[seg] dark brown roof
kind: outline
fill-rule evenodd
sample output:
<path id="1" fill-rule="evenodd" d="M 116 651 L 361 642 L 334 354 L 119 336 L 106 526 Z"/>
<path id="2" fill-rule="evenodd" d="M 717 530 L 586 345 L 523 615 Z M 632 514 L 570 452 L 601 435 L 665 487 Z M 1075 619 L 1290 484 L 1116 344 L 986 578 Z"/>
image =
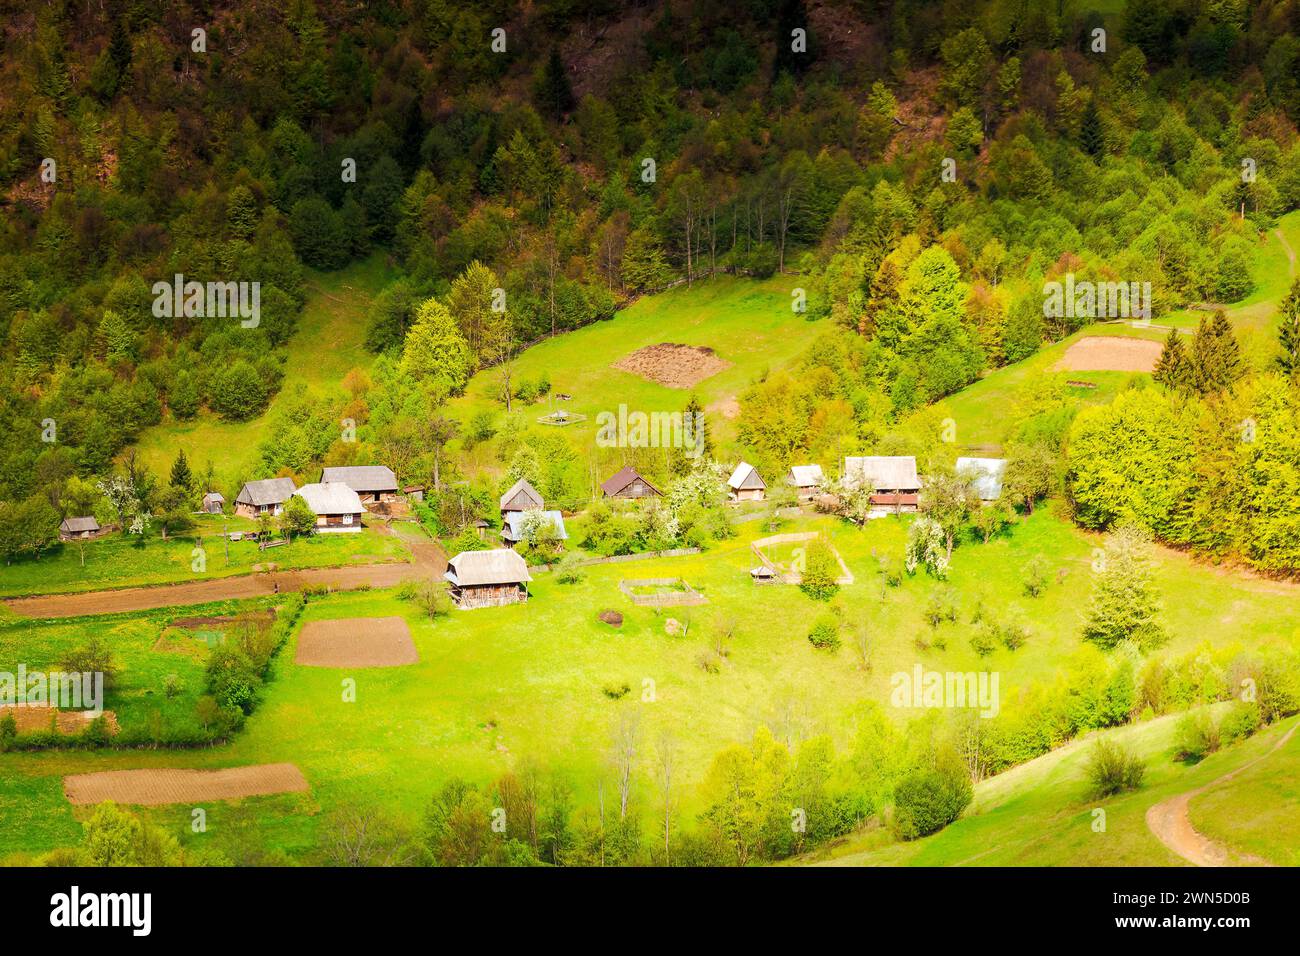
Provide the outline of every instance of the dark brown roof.
<path id="1" fill-rule="evenodd" d="M 633 482 L 639 479 L 658 496 L 663 494 L 649 480 L 640 475 L 633 466 L 626 466 L 600 485 L 604 493 L 609 496 L 615 496 Z"/>

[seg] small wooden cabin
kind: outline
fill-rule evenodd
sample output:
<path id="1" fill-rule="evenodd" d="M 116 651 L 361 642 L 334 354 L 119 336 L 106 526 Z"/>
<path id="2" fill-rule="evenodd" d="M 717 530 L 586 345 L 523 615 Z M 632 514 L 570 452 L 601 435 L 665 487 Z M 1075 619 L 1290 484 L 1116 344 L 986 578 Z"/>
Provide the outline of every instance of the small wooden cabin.
<path id="1" fill-rule="evenodd" d="M 305 485 L 294 494 L 302 498 L 317 516 L 317 531 L 322 533 L 329 532 L 360 532 L 362 528 L 362 515 L 365 510 L 358 494 L 343 482 L 324 482 Z"/>
<path id="2" fill-rule="evenodd" d="M 100 527 L 96 519 L 92 516 L 65 517 L 59 527 L 59 538 L 63 541 L 69 541 L 92 538 L 100 532 Z"/>
<path id="3" fill-rule="evenodd" d="M 797 498 L 801 500 L 811 500 L 817 496 L 824 484 L 824 475 L 820 465 L 796 465 L 791 468 L 786 479 L 787 484 L 794 488 Z"/>
<path id="4" fill-rule="evenodd" d="M 201 505 L 201 512 L 208 514 L 222 514 L 225 502 L 224 496 L 218 492 L 212 491 L 204 495 Z"/>
<path id="5" fill-rule="evenodd" d="M 254 518 L 264 514 L 279 515 L 283 509 L 283 505 L 292 496 L 296 489 L 293 479 L 287 477 L 246 482 L 235 501 L 235 514 L 245 517 Z"/>
<path id="6" fill-rule="evenodd" d="M 614 498 L 635 499 L 649 497 L 662 497 L 662 493 L 651 483 L 637 472 L 633 466 L 626 466 L 608 479 L 600 486 L 605 497 Z"/>
<path id="7" fill-rule="evenodd" d="M 500 499 L 500 509 L 503 519 L 510 513 L 544 509 L 544 504 L 542 496 L 526 479 L 520 478 Z"/>
<path id="8" fill-rule="evenodd" d="M 463 609 L 494 607 L 526 602 L 529 595 L 527 585 L 532 580 L 523 558 L 511 549 L 502 549 L 463 552 L 451 558 L 444 576 L 449 583 L 451 596 L 457 607 Z"/>
<path id="9" fill-rule="evenodd" d="M 753 466 L 742 461 L 737 466 L 728 480 L 729 496 L 733 501 L 759 501 L 765 499 L 766 484 Z"/>

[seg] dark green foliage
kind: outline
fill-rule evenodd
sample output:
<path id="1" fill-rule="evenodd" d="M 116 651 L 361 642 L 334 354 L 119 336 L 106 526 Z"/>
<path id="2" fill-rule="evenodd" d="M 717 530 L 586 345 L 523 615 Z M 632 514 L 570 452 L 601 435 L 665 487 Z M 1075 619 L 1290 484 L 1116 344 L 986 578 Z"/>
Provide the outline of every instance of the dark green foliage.
<path id="1" fill-rule="evenodd" d="M 1182 340 L 1182 333 L 1177 329 L 1171 329 L 1166 338 L 1161 354 L 1153 371 L 1153 380 L 1172 390 L 1189 390 L 1193 383 L 1193 368 Z"/>
<path id="2" fill-rule="evenodd" d="M 959 817 L 973 797 L 973 789 L 965 769 L 955 761 L 948 761 L 936 767 L 925 767 L 912 770 L 899 781 L 894 790 L 894 831 L 900 839 L 911 840 L 937 832 Z"/>

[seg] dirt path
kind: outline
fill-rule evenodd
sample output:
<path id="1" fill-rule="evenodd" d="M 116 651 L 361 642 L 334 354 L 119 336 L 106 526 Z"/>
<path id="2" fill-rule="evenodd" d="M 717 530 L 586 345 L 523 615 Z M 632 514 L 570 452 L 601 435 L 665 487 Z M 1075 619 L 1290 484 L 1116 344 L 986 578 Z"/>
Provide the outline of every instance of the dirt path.
<path id="1" fill-rule="evenodd" d="M 1211 788 L 1227 781 L 1267 758 L 1286 744 L 1300 727 L 1298 723 L 1289 730 L 1266 753 L 1194 790 L 1173 797 L 1152 806 L 1145 815 L 1148 828 L 1169 849 L 1196 866 L 1221 867 L 1231 865 L 1232 854 L 1228 848 L 1206 837 L 1193 827 L 1188 810 L 1191 799 Z M 1239 853 L 1236 857 L 1241 865 L 1260 866 L 1274 866 L 1268 861 L 1252 855 Z"/>
<path id="2" fill-rule="evenodd" d="M 17 615 L 34 618 L 59 618 L 128 612 L 265 596 L 274 593 L 299 591 L 309 585 L 326 585 L 342 591 L 367 586 L 377 588 L 391 587 L 411 579 L 439 579 L 446 568 L 446 559 L 437 543 L 427 539 L 402 538 L 415 556 L 414 563 L 393 563 L 282 571 L 235 576 L 188 583 L 65 594 L 54 594 L 6 600 L 4 604 Z"/>
<path id="3" fill-rule="evenodd" d="M 1289 264 L 1289 273 L 1293 278 L 1296 274 L 1296 268 L 1297 260 L 1296 253 L 1290 245 L 1282 229 L 1279 226 L 1275 231 L 1275 235 L 1279 240 L 1288 258 Z"/>

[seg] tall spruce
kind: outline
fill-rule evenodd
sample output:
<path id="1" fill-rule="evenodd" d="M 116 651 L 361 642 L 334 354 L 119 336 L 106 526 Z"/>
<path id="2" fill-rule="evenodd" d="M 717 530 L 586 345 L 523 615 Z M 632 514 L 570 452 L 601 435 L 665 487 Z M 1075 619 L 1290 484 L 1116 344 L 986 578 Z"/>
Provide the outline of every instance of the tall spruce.
<path id="1" fill-rule="evenodd" d="M 1101 154 L 1104 148 L 1104 139 L 1095 94 L 1089 100 L 1084 112 L 1080 127 L 1080 146 L 1089 156 L 1097 156 Z"/>
<path id="2" fill-rule="evenodd" d="M 565 114 L 574 107 L 574 97 L 562 58 L 556 48 L 552 47 L 548 58 L 535 84 L 534 92 L 539 109 L 558 122 L 562 121 Z"/>
<path id="3" fill-rule="evenodd" d="M 187 491 L 191 490 L 193 483 L 193 476 L 185 452 L 180 449 L 170 471 L 170 485 Z"/>
<path id="4" fill-rule="evenodd" d="M 1190 360 L 1182 341 L 1182 333 L 1176 329 L 1171 329 L 1165 341 L 1161 354 L 1153 371 L 1153 377 L 1156 382 L 1172 390 L 1189 390 L 1192 385 L 1192 369 Z"/>
<path id="5" fill-rule="evenodd" d="M 1296 279 L 1279 308 L 1280 327 L 1278 335 L 1282 353 L 1277 360 L 1282 373 L 1294 382 L 1300 382 L 1300 279 Z"/>
<path id="6" fill-rule="evenodd" d="M 1212 394 L 1232 387 L 1244 375 L 1245 367 L 1239 346 L 1224 310 L 1216 310 L 1210 319 L 1202 318 L 1193 340 L 1191 360 L 1194 386 L 1200 394 Z"/>

